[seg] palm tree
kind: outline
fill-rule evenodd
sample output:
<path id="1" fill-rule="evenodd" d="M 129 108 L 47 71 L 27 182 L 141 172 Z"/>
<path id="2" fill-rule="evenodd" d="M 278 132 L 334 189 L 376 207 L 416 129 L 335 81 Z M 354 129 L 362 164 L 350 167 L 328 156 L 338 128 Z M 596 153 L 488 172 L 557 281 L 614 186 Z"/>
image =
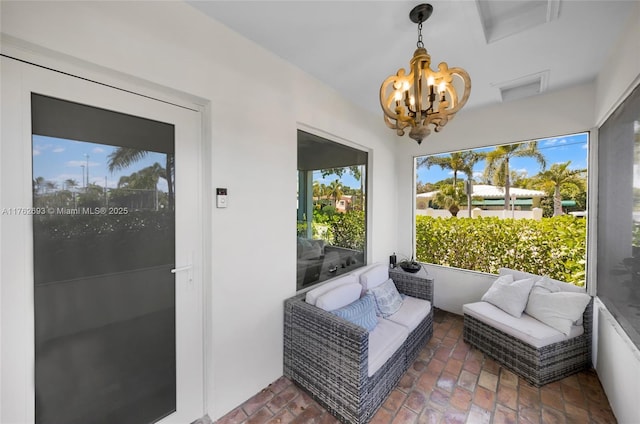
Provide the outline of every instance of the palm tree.
<path id="1" fill-rule="evenodd" d="M 447 185 L 441 188 L 436 195 L 434 199 L 434 203 L 439 206 L 443 208 L 448 209 L 452 216 L 456 217 L 460 209 L 459 207 L 460 203 L 459 202 L 463 194 L 463 193 L 460 187 Z"/>
<path id="2" fill-rule="evenodd" d="M 554 194 L 553 193 L 554 212 L 553 216 L 563 215 L 562 206 L 561 188 L 568 185 L 573 186 L 581 190 L 585 190 L 585 179 L 584 174 L 588 171 L 585 169 L 575 169 L 573 170 L 568 168 L 572 161 L 553 164 L 549 170 L 540 173 L 536 176 L 536 180 L 540 181 L 542 186 L 546 188 L 553 188 Z"/>
<path id="3" fill-rule="evenodd" d="M 74 179 L 71 179 L 71 178 L 64 181 L 64 187 L 66 187 L 66 190 L 70 190 L 78 186 L 78 182 Z"/>
<path id="4" fill-rule="evenodd" d="M 47 192 L 51 192 L 57 190 L 58 185 L 57 184 L 56 182 L 52 181 L 45 181 L 44 184 L 45 188 Z"/>
<path id="5" fill-rule="evenodd" d="M 315 181 L 314 180 L 312 190 L 313 188 L 313 197 L 314 197 L 319 200 L 326 195 L 327 190 L 327 186 L 325 184 L 318 182 L 320 181 Z"/>
<path id="6" fill-rule="evenodd" d="M 463 172 L 468 175 L 472 175 L 472 171 L 465 159 L 466 154 L 472 152 L 454 152 L 447 156 L 430 156 L 422 157 L 417 159 L 417 167 L 425 166 L 428 170 L 432 166 L 436 165 L 441 167 L 441 169 L 448 169 L 453 171 L 453 186 L 457 186 L 457 178 L 458 172 Z"/>
<path id="7" fill-rule="evenodd" d="M 342 177 L 346 173 L 350 174 L 359 182 L 360 186 L 359 197 L 360 195 L 360 209 L 364 201 L 364 179 L 363 177 L 364 165 L 351 165 L 351 166 L 335 168 L 328 168 L 320 170 L 323 178 L 333 174 L 337 175 L 338 177 Z M 357 200 L 354 197 L 354 206 Z"/>
<path id="8" fill-rule="evenodd" d="M 127 176 L 120 177 L 118 184 L 118 188 L 144 189 L 149 190 L 156 189 L 159 179 L 167 173 L 163 167 L 157 162 L 150 166 L 142 169 Z"/>
<path id="9" fill-rule="evenodd" d="M 34 185 L 34 191 L 36 194 L 40 194 L 43 188 L 45 182 L 45 178 L 41 176 L 37 177 L 36 177 L 33 183 Z"/>
<path id="10" fill-rule="evenodd" d="M 504 187 L 505 196 L 504 209 L 509 210 L 508 200 L 510 197 L 510 160 L 515 157 L 527 157 L 534 158 L 543 170 L 547 164 L 544 156 L 538 149 L 536 140 L 531 142 L 497 146 L 493 151 L 487 153 L 485 157 L 486 161 L 485 174 L 486 179 Z"/>
<path id="11" fill-rule="evenodd" d="M 453 152 L 448 156 L 430 156 L 419 158 L 417 160 L 417 167 L 426 166 L 428 170 L 433 165 L 440 166 L 442 170 L 447 169 L 453 171 L 453 187 L 457 187 L 457 182 L 458 172 L 462 172 L 467 175 L 469 180 L 473 180 L 473 168 L 478 162 L 484 158 L 484 155 L 480 153 L 471 151 Z M 467 206 L 470 218 L 471 214 L 471 195 L 470 192 L 467 196 Z"/>
<path id="12" fill-rule="evenodd" d="M 128 147 L 121 146 L 108 155 L 108 167 L 110 172 L 123 169 L 140 160 L 146 156 L 149 152 L 145 150 L 136 149 Z M 168 203 L 170 211 L 174 209 L 173 181 L 174 167 L 174 154 L 166 153 L 166 163 L 164 175 L 160 175 L 166 179 L 168 188 Z"/>
<path id="13" fill-rule="evenodd" d="M 335 205 L 337 208 L 337 203 L 340 198 L 341 198 L 343 194 L 343 190 L 341 182 L 337 179 L 336 179 L 327 187 L 328 193 L 328 195 L 334 199 Z"/>

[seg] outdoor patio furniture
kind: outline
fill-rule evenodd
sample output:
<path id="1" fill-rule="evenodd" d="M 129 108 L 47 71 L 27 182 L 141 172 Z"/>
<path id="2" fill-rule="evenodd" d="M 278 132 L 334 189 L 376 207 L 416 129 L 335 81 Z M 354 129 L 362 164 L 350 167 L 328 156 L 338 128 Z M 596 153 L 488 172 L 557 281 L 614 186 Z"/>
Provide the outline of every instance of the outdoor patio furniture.
<path id="1" fill-rule="evenodd" d="M 370 332 L 364 328 L 306 301 L 307 294 L 300 294 L 285 301 L 284 332 L 284 375 L 301 387 L 336 417 L 345 423 L 362 424 L 368 422 L 396 385 L 398 381 L 422 347 L 431 337 L 433 330 L 433 280 L 427 277 L 424 270 L 417 274 L 410 274 L 399 269 L 388 272 L 399 292 L 407 296 L 402 303 L 408 308 L 426 299 L 420 312 L 427 315 L 417 323 L 411 316 L 411 310 L 400 312 L 388 318 L 378 318 L 377 326 Z M 372 364 L 370 354 L 372 349 L 379 352 L 397 346 L 386 354 L 390 355 L 373 374 L 369 368 Z M 371 266 L 358 270 L 354 280 L 362 279 Z M 412 322 L 417 324 L 411 331 L 400 322 Z M 383 346 L 389 340 L 389 346 Z"/>
<path id="2" fill-rule="evenodd" d="M 563 334 L 530 316 L 525 311 L 519 319 L 486 302 L 479 302 L 463 305 L 464 317 L 464 327 L 463 336 L 464 340 L 537 387 L 559 380 L 574 373 L 590 368 L 591 364 L 591 354 L 593 299 L 590 299 L 584 311 L 581 319 L 574 323 L 568 335 Z M 513 271 L 518 278 L 535 277 L 540 278 L 540 276 L 501 268 L 501 276 Z M 557 283 L 561 284 L 564 290 L 584 294 L 584 289 L 554 280 Z"/>

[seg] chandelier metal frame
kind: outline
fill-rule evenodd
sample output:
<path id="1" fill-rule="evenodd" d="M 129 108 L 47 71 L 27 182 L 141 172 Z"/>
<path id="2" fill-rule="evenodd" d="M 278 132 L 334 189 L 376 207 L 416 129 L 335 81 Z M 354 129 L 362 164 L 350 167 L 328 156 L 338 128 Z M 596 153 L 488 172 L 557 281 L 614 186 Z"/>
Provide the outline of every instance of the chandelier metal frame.
<path id="1" fill-rule="evenodd" d="M 422 23 L 430 17 L 434 8 L 429 4 L 420 4 L 412 9 L 409 15 L 411 21 L 418 24 L 418 36 L 417 47 L 410 62 L 410 71 L 408 75 L 404 69 L 399 69 L 396 74 L 385 79 L 380 88 L 380 101 L 384 114 L 384 121 L 389 128 L 395 129 L 398 136 L 404 136 L 406 127 L 410 127 L 409 136 L 420 144 L 431 132 L 431 126 L 436 133 L 440 131 L 466 103 L 469 97 L 471 88 L 471 81 L 467 72 L 461 68 L 449 68 L 446 62 L 440 62 L 437 72 L 430 69 L 431 58 L 424 46 L 422 39 Z M 456 85 L 460 88 L 464 88 L 463 96 L 458 96 Z"/>

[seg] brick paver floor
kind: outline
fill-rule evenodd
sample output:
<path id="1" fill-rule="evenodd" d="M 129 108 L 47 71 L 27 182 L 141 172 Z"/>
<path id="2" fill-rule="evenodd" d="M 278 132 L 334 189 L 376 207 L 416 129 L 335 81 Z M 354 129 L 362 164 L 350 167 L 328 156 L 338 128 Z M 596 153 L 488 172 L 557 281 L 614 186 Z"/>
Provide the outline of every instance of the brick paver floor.
<path id="1" fill-rule="evenodd" d="M 376 424 L 507 423 L 539 423 L 543 424 L 564 423 L 617 423 L 594 369 L 585 371 L 539 388 L 534 387 L 463 341 L 462 335 L 463 317 L 436 309 L 433 336 L 373 418 L 370 424 Z M 302 423 L 326 424 L 339 422 L 313 400 L 284 376 L 276 381 L 216 422 L 216 424 L 267 424 Z"/>

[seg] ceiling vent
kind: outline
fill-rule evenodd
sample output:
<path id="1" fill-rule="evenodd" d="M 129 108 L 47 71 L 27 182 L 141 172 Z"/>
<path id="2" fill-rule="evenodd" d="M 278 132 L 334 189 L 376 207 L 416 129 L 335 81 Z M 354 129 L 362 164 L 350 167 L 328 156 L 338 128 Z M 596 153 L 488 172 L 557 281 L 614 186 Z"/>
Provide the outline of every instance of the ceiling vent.
<path id="1" fill-rule="evenodd" d="M 478 9 L 484 32 L 487 43 L 491 43 L 506 37 L 512 35 L 522 32 L 528 29 L 557 19 L 559 15 L 560 5 L 560 0 L 529 0 L 515 1 L 493 0 L 476 0 L 476 4 Z"/>
<path id="2" fill-rule="evenodd" d="M 547 87 L 549 72 L 548 70 L 541 72 L 513 80 L 501 83 L 493 84 L 491 85 L 498 87 L 500 91 L 502 100 L 504 102 L 523 98 L 539 94 L 545 91 Z"/>

